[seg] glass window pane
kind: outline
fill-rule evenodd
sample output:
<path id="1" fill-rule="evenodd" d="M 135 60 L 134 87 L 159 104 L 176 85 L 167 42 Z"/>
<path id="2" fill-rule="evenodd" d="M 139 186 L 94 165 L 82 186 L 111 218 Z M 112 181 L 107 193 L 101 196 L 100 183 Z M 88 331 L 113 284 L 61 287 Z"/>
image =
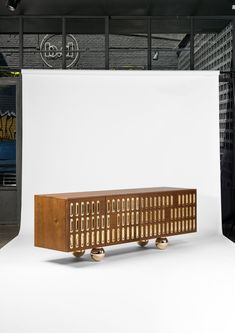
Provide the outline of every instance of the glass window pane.
<path id="1" fill-rule="evenodd" d="M 12 69 L 18 69 L 19 67 L 19 21 L 18 19 L 14 19 L 10 18 L 12 19 L 0 19 L 0 69 L 4 70 L 9 68 Z"/>
<path id="2" fill-rule="evenodd" d="M 62 68 L 62 20 L 60 19 L 48 18 L 50 19 L 35 19 L 25 18 L 24 21 L 24 26 L 23 49 L 24 54 L 23 61 L 23 67 L 26 68 L 54 69 L 58 69 Z"/>
<path id="3" fill-rule="evenodd" d="M 151 38 L 152 50 L 151 54 L 152 68 L 154 70 L 180 70 L 189 69 L 190 63 L 190 20 L 186 18 L 164 19 L 152 19 L 151 29 L 152 33 Z"/>
<path id="4" fill-rule="evenodd" d="M 66 68 L 69 69 L 105 69 L 105 21 L 103 18 L 77 19 L 67 19 L 66 22 Z"/>
<path id="5" fill-rule="evenodd" d="M 109 52 L 109 57 L 110 69 L 136 69 L 134 70 L 143 69 L 147 69 L 147 21 L 143 19 L 128 20 L 126 19 L 116 19 L 110 20 Z"/>
<path id="6" fill-rule="evenodd" d="M 206 19 L 202 20 L 198 19 L 195 22 L 195 37 L 194 41 L 195 55 L 195 70 L 213 70 L 230 71 L 232 62 L 232 24 L 227 20 L 220 20 Z"/>

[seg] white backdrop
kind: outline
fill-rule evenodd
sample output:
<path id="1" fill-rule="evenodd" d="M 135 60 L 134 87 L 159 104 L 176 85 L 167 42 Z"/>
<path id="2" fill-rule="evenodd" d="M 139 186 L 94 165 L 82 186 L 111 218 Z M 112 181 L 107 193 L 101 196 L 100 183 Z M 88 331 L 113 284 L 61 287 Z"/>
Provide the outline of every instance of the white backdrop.
<path id="1" fill-rule="evenodd" d="M 39 333 L 43 332 L 72 333 L 101 333 L 158 332 L 165 333 L 232 332 L 234 328 L 234 307 L 235 251 L 234 244 L 221 235 L 219 175 L 219 129 L 218 72 L 119 72 L 45 71 L 23 71 L 23 190 L 21 235 L 0 251 L 0 328 L 5 333 Z M 167 251 L 156 250 L 153 240 L 143 249 L 134 244 L 107 247 L 105 260 L 100 263 L 92 263 L 88 253 L 78 261 L 69 254 L 33 247 L 33 194 L 39 193 L 153 186 L 171 186 L 194 187 L 198 189 L 198 217 L 199 231 L 195 234 L 170 237 Z"/>
<path id="2" fill-rule="evenodd" d="M 219 134 L 218 72 L 186 72 L 66 71 L 44 71 L 24 70 L 23 75 L 23 182 L 22 231 L 32 233 L 33 223 L 33 194 L 38 193 L 49 193 L 104 189 L 167 186 L 197 188 L 198 193 L 199 232 L 217 232 L 221 229 L 220 208 Z"/>

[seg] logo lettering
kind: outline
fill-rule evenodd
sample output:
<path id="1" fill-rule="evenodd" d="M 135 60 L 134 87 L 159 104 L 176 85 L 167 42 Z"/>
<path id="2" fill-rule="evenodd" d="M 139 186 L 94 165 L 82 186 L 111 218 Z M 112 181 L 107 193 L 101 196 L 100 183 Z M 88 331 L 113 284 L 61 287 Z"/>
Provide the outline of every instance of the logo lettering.
<path id="1" fill-rule="evenodd" d="M 53 68 L 60 67 L 61 61 L 58 65 L 58 60 L 62 59 L 63 55 L 63 51 L 61 37 L 56 35 L 46 35 L 43 39 L 40 46 L 40 54 L 43 61 L 48 67 Z M 66 68 L 70 68 L 71 67 L 78 61 L 79 57 L 79 48 L 78 43 L 76 39 L 73 35 L 69 34 L 71 35 L 67 35 L 67 40 L 65 53 L 66 63 Z"/>

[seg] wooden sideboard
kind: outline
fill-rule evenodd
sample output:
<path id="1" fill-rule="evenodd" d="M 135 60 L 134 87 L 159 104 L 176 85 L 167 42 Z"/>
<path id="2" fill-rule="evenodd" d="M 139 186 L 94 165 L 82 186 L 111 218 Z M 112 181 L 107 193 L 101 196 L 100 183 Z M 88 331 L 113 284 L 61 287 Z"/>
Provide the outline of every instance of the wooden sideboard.
<path id="1" fill-rule="evenodd" d="M 104 257 L 105 253 L 103 247 L 113 245 L 131 242 L 138 242 L 140 246 L 145 246 L 149 242 L 147 240 L 156 238 L 156 246 L 160 249 L 165 249 L 168 242 L 166 237 L 188 233 L 196 232 L 197 228 L 196 190 L 192 189 L 161 187 L 147 188 L 116 190 L 85 192 L 35 195 L 35 246 L 73 253 L 77 257 L 82 256 L 87 249 L 91 249 L 91 255 L 94 260 L 99 261 Z"/>

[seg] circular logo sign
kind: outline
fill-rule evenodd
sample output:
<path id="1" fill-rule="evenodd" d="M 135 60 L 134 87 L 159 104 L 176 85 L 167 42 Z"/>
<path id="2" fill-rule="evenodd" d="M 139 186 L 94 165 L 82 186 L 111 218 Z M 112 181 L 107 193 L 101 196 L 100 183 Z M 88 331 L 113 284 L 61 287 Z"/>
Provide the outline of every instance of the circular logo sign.
<path id="1" fill-rule="evenodd" d="M 62 40 L 61 36 L 55 35 L 45 35 L 41 42 L 40 47 L 40 55 L 44 63 L 50 68 L 61 68 L 62 54 L 63 54 L 62 47 Z M 66 53 L 65 51 L 66 59 L 66 68 L 72 68 L 79 59 L 79 48 L 78 43 L 76 39 L 73 35 L 70 34 L 66 36 Z"/>

